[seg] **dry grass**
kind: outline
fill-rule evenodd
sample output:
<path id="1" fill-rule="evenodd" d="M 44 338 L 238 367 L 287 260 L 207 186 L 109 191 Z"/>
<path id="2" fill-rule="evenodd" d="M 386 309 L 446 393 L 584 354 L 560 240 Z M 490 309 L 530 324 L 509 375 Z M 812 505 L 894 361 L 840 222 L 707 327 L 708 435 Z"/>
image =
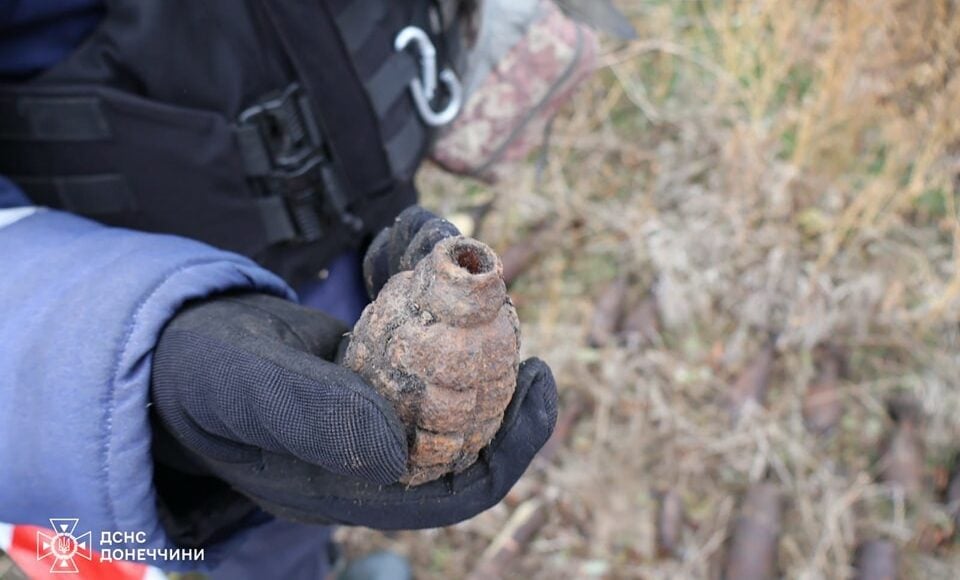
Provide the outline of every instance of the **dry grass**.
<path id="1" fill-rule="evenodd" d="M 542 172 L 535 162 L 517 168 L 513 178 L 491 189 L 427 171 L 422 180 L 429 204 L 449 215 L 493 195 L 499 202 L 479 236 L 501 249 L 520 238 L 528 226 L 546 218 L 568 226 L 564 240 L 527 273 L 514 290 L 524 325 L 524 350 L 552 363 L 565 403 L 584 399 L 592 406 L 552 465 L 539 466 L 522 481 L 507 503 L 451 529 L 386 536 L 361 529 L 342 532 L 351 553 L 387 545 L 413 556 L 420 579 L 463 577 L 504 524 L 519 501 L 535 494 L 551 500 L 548 523 L 508 571 L 511 578 L 702 578 L 714 575 L 741 491 L 766 476 L 781 484 L 789 500 L 779 551 L 780 570 L 790 578 L 849 578 L 855 545 L 865 537 L 892 538 L 902 549 L 904 577 L 953 578 L 960 567 L 960 548 L 929 540 L 953 530 L 939 493 L 951 457 L 960 446 L 960 332 L 960 214 L 956 205 L 960 158 L 960 3 L 951 0 L 645 1 L 624 2 L 642 34 L 631 46 L 609 47 L 601 74 L 558 119 Z M 927 493 L 907 499 L 875 479 L 878 444 L 888 424 L 882 401 L 900 390 L 915 393 L 926 411 Z M 635 297 L 651 288 L 658 300 L 664 331 L 656 345 L 588 348 L 584 339 L 597 294 L 620 273 L 631 277 Z M 850 373 L 841 385 L 846 412 L 838 433 L 823 439 L 806 432 L 801 417 L 801 397 L 813 374 L 812 348 L 827 339 L 849 352 Z M 770 333 L 776 333 L 779 356 L 768 403 L 732 426 L 721 401 L 732 380 Z M 678 558 L 657 559 L 654 547 L 655 491 L 678 489 L 690 517 Z"/>

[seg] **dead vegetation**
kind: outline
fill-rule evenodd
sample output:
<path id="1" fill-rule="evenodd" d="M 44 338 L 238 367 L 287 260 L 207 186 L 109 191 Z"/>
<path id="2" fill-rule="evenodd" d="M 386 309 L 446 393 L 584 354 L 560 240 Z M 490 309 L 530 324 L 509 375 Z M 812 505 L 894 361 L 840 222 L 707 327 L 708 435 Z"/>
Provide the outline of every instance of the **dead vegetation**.
<path id="1" fill-rule="evenodd" d="M 960 567 L 960 549 L 953 542 L 960 486 L 953 459 L 960 446 L 960 267 L 960 219 L 957 206 L 960 155 L 960 3 L 951 0 L 623 1 L 642 37 L 628 46 L 609 46 L 600 73 L 556 121 L 545 160 L 518 167 L 511 178 L 491 188 L 426 171 L 421 182 L 429 205 L 449 216 L 495 201 L 478 236 L 502 251 L 534 236 L 535 251 L 519 256 L 512 291 L 521 312 L 525 353 L 544 357 L 555 369 L 565 407 L 578 409 L 547 461 L 539 461 L 503 505 L 453 528 L 387 536 L 362 529 L 341 532 L 351 554 L 387 545 L 413 557 L 418 578 L 492 577 L 563 578 L 712 578 L 722 574 L 750 490 L 772 485 L 783 498 L 772 569 L 788 578 L 850 578 L 874 567 L 882 577 L 894 565 L 902 578 L 953 578 Z M 918 420 L 887 417 L 886 402 L 906 395 L 915 400 Z M 620 327 L 639 303 L 646 309 L 628 340 Z M 595 313 L 616 302 L 625 311 Z"/>

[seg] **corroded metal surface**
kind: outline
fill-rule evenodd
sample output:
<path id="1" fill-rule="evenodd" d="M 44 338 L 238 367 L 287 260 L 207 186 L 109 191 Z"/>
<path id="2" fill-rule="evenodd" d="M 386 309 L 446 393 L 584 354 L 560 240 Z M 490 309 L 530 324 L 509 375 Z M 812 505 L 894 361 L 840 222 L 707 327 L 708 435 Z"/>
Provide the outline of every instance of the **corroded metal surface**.
<path id="1" fill-rule="evenodd" d="M 489 247 L 471 238 L 457 237 L 442 241 L 413 271 L 402 272 L 389 279 L 375 302 L 368 306 L 354 329 L 343 363 L 360 374 L 391 402 L 406 427 L 410 451 L 405 484 L 417 485 L 469 467 L 497 432 L 515 388 L 519 359 L 519 324 L 515 310 L 506 293 L 500 260 Z"/>

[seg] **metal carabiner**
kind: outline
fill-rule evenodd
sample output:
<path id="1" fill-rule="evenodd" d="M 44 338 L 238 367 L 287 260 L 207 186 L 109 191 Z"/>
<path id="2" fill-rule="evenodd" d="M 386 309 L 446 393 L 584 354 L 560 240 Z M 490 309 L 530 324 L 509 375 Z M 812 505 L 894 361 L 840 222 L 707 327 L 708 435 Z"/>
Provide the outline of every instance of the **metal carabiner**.
<path id="1" fill-rule="evenodd" d="M 463 92 L 461 84 L 455 73 L 448 68 L 437 74 L 437 51 L 428 34 L 420 27 L 410 26 L 400 31 L 395 40 L 395 49 L 399 52 L 406 50 L 411 44 L 415 44 L 420 57 L 420 77 L 411 80 L 410 88 L 414 102 L 423 121 L 429 126 L 438 127 L 448 124 L 458 115 L 463 103 Z M 443 83 L 448 94 L 448 102 L 445 108 L 435 112 L 431 103 L 437 94 L 438 81 Z"/>

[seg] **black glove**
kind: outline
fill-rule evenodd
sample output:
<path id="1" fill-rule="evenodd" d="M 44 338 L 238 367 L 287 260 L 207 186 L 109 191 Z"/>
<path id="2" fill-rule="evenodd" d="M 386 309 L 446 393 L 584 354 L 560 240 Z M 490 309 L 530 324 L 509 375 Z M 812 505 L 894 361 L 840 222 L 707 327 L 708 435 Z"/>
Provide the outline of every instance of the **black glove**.
<path id="1" fill-rule="evenodd" d="M 249 514 L 228 491 L 198 481 L 213 475 L 273 514 L 299 521 L 363 525 L 383 529 L 411 529 L 448 525 L 470 517 L 496 504 L 519 478 L 552 431 L 556 420 L 556 389 L 549 367 L 535 358 L 522 364 L 517 387 L 500 432 L 475 465 L 463 472 L 411 489 L 397 482 L 406 465 L 407 447 L 402 426 L 388 403 L 358 375 L 334 363 L 346 327 L 326 315 L 277 298 L 252 294 L 216 298 L 189 306 L 176 316 L 163 332 L 154 356 L 152 394 L 158 420 L 155 441 L 159 474 L 172 483 L 159 488 L 168 526 L 187 544 L 200 545 Z M 448 231 L 431 217 L 410 229 L 406 218 L 397 222 L 407 233 L 407 250 L 392 252 L 401 264 L 425 224 Z M 391 244 L 373 246 L 367 264 L 377 263 L 381 252 Z M 195 497 L 208 488 L 217 491 L 216 497 Z M 404 217 L 422 219 L 422 210 L 405 212 Z M 395 229 L 385 239 L 401 239 Z M 394 273 L 389 258 L 385 271 Z"/>
<path id="2" fill-rule="evenodd" d="M 419 261 L 431 252 L 436 244 L 447 237 L 460 235 L 459 231 L 453 224 L 418 206 L 410 206 L 399 215 L 392 226 L 381 231 L 371 244 L 366 253 L 363 265 L 364 277 L 369 295 L 373 300 L 390 277 L 401 271 L 412 270 Z"/>

